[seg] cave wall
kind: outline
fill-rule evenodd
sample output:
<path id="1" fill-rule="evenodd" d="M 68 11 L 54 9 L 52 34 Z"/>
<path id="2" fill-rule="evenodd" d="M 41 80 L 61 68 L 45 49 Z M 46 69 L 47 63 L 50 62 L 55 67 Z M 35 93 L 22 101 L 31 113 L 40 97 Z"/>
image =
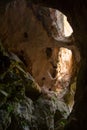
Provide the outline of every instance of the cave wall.
<path id="1" fill-rule="evenodd" d="M 70 0 L 65 1 L 63 0 L 59 1 L 55 0 L 56 1 L 51 0 L 43 1 L 44 0 L 36 1 L 38 0 L 32 2 L 40 4 L 47 6 L 48 6 L 59 9 L 60 10 L 65 13 L 68 17 L 68 19 L 73 29 L 76 42 L 76 45 L 79 49 L 81 56 L 81 61 L 80 68 L 77 79 L 77 86 L 75 100 L 75 104 L 71 115 L 69 119 L 69 122 L 65 129 L 68 130 L 72 130 L 87 129 L 87 117 L 86 110 L 87 106 L 86 101 L 87 100 L 86 96 L 87 90 L 86 92 L 87 84 L 86 74 L 87 70 L 87 43 L 86 45 L 87 39 L 86 35 L 87 33 L 87 1 L 85 0 L 74 0 L 76 1 Z"/>
<path id="2" fill-rule="evenodd" d="M 0 32 L 1 41 L 4 43 L 5 48 L 8 48 L 8 51 L 16 53 L 25 64 L 27 68 L 27 71 L 31 73 L 31 74 L 39 84 L 41 86 L 43 86 L 43 84 L 48 86 L 48 88 L 51 86 L 52 82 L 47 72 L 48 71 L 51 73 L 57 72 L 55 67 L 57 64 L 58 51 L 58 47 L 53 47 L 53 43 L 55 42 L 51 36 L 50 38 L 51 32 L 52 20 L 51 21 L 50 13 L 49 9 L 32 5 L 23 0 L 21 2 L 18 0 L 17 0 L 13 2 L 9 4 L 8 3 L 7 9 L 2 18 L 4 20 L 0 21 L 1 28 L 0 29 L 1 34 Z M 56 31 L 57 35 L 58 33 L 55 27 L 52 27 L 54 30 L 54 34 Z M 48 22 L 46 23 L 45 21 L 47 20 Z M 17 12 L 16 16 L 15 13 L 15 12 Z M 55 54 L 55 59 L 54 57 Z"/>
<path id="3" fill-rule="evenodd" d="M 40 51 L 40 52 L 44 51 L 45 46 L 47 48 L 48 48 L 52 47 L 54 51 L 52 52 L 55 52 L 55 48 L 54 45 L 57 46 L 57 44 L 52 44 L 56 42 L 54 42 L 53 38 L 49 38 L 46 31 L 44 31 L 44 35 L 42 35 L 42 29 L 43 27 L 39 21 L 38 23 L 34 16 L 31 21 L 30 20 L 31 18 L 31 14 L 33 14 L 32 8 L 29 2 L 29 5 L 31 9 L 26 8 L 26 4 L 22 0 L 20 4 L 17 0 L 17 4 L 15 1 L 14 4 L 9 4 L 5 13 L 4 18 L 3 15 L 3 11 L 5 11 L 5 10 L 0 9 L 2 10 L 0 16 L 1 14 L 2 19 L 0 19 L 0 27 L 1 25 L 0 32 L 0 36 L 2 41 L 8 50 L 17 53 L 20 51 L 21 51 L 22 55 L 22 56 L 19 56 L 25 61 L 27 60 L 23 59 L 23 54 L 24 55 L 28 56 L 27 54 L 37 52 Z M 80 68 L 77 80 L 77 87 L 75 99 L 75 103 L 74 108 L 69 119 L 69 123 L 66 127 L 66 129 L 70 130 L 75 129 L 73 130 L 83 129 L 87 129 L 86 123 L 87 121 L 86 116 L 87 118 L 86 111 L 87 106 L 86 103 L 86 89 L 87 85 L 86 81 L 87 81 L 86 77 L 87 67 L 87 51 L 86 53 L 87 47 L 86 43 L 87 39 L 86 37 L 87 29 L 87 24 L 86 26 L 87 20 L 87 15 L 86 17 L 87 11 L 86 7 L 87 3 L 86 0 L 80 1 L 77 0 L 73 2 L 72 0 L 70 1 L 67 0 L 66 4 L 63 0 L 58 2 L 59 1 L 48 1 L 50 0 L 46 1 L 37 1 L 37 3 L 42 2 L 43 6 L 44 4 L 44 2 L 47 6 L 59 9 L 65 13 L 68 17 L 69 22 L 70 22 L 72 27 L 73 27 L 75 39 L 77 41 L 75 42 L 77 47 L 79 48 L 82 58 L 80 66 Z M 25 62 L 26 66 L 27 64 L 31 64 L 28 66 L 32 66 L 32 63 L 36 58 L 32 57 L 33 61 L 29 57 L 29 61 Z M 37 30 L 38 26 L 33 26 L 32 26 L 32 20 L 35 24 L 38 25 L 39 23 L 40 31 L 38 35 Z M 30 48 L 29 50 L 28 48 L 27 39 L 31 41 L 29 43 Z M 46 53 L 42 53 L 40 58 L 46 56 Z M 30 23 L 30 27 L 28 24 L 27 17 L 28 17 L 30 16 L 29 22 L 30 22 Z M 31 25 L 35 31 L 32 34 L 31 27 L 30 29 Z M 26 53 L 24 54 L 23 50 L 22 51 L 21 48 L 24 49 L 25 50 L 26 48 Z M 27 26 L 23 28 L 22 25 L 23 24 L 27 24 Z M 27 68 L 31 73 L 32 73 L 31 68 Z M 41 47 L 38 46 L 41 44 L 41 46 L 44 46 L 42 50 Z M 18 7 L 20 6 L 21 8 L 16 8 L 16 3 Z M 38 48 L 37 51 L 36 51 L 35 44 Z M 30 32 L 26 33 L 27 31 L 27 27 Z M 37 54 L 37 57 L 39 57 L 39 54 L 36 53 L 35 54 L 36 55 Z M 11 12 L 10 10 L 12 7 L 13 11 Z M 20 21 L 16 20 L 20 17 Z M 34 39 L 35 37 L 36 41 L 34 43 Z M 48 64 L 48 61 L 46 61 L 44 62 Z M 36 60 L 36 64 L 39 65 L 39 62 L 38 64 Z M 29 15 L 27 15 L 26 11 L 27 13 L 28 11 Z M 40 41 L 40 43 L 37 43 L 37 41 Z M 33 48 L 33 51 L 31 51 L 31 48 Z M 8 24 L 10 23 L 10 20 L 12 24 Z M 32 35 L 29 37 L 30 33 Z M 39 35 L 41 37 L 36 37 Z M 20 44 L 18 48 L 18 45 L 20 43 L 22 44 Z M 23 10 L 23 12 L 19 11 L 22 10 Z M 9 7 L 10 5 L 10 9 L 8 9 Z M 25 8 L 27 9 L 25 12 Z M 16 12 L 16 16 L 15 18 L 15 14 Z M 12 15 L 12 19 L 10 19 L 11 17 Z M 44 40 L 42 43 L 42 39 Z M 20 30 L 17 32 L 15 31 Z M 23 15 L 24 17 L 24 18 L 22 17 Z M 43 65 L 44 64 L 40 65 L 43 66 Z M 11 48 L 8 47 L 10 46 Z M 22 42 L 21 40 L 22 38 Z M 15 48 L 16 46 L 16 50 Z"/>
<path id="4" fill-rule="evenodd" d="M 50 89 L 56 82 L 56 78 L 58 59 L 58 53 L 61 46 L 62 42 L 58 42 L 53 39 L 53 36 L 59 33 L 54 25 L 51 31 L 51 25 L 53 22 L 49 14 L 50 10 L 47 8 L 40 7 L 29 4 L 25 1 L 21 1 L 17 0 L 7 5 L 5 12 L 2 12 L 2 18 L 0 22 L 1 29 L 0 34 L 1 40 L 6 50 L 2 49 L 2 44 L 1 46 L 0 65 L 1 65 L 0 69 L 0 126 L 0 130 L 27 130 L 25 129 L 34 130 L 42 130 L 46 129 L 47 130 L 51 129 L 53 130 L 58 128 L 61 129 L 65 124 L 66 119 L 69 114 L 69 109 L 67 105 L 63 100 L 58 97 L 54 91 L 49 91 L 49 94 L 47 89 L 52 90 Z M 10 66 L 6 66 L 6 61 L 10 61 Z M 16 10 L 19 13 L 15 14 Z M 47 86 L 41 89 L 42 86 Z M 55 15 L 55 10 L 53 10 L 53 11 Z M 1 69 L 3 72 L 1 73 Z M 4 72 L 3 68 L 5 69 Z M 39 10 L 39 15 L 38 13 Z"/>
<path id="5" fill-rule="evenodd" d="M 62 48 L 62 42 L 60 41 L 56 41 L 59 39 L 57 38 L 64 39 L 64 34 L 63 36 L 64 30 L 62 18 L 63 17 L 61 13 L 59 13 L 59 18 L 56 14 L 56 10 L 54 9 L 53 9 L 31 4 L 31 2 L 27 2 L 24 0 L 23 0 L 20 2 L 19 0 L 15 0 L 7 4 L 4 11 L 0 14 L 2 17 L 2 19 L 0 19 L 0 26 L 1 26 L 0 30 L 0 34 L 1 40 L 5 48 L 10 52 L 12 52 L 18 55 L 21 60 L 23 61 L 26 66 L 28 72 L 34 77 L 36 81 L 41 87 L 45 87 L 51 90 L 51 89 L 54 90 L 54 83 L 55 85 L 58 79 L 57 77 L 58 69 L 57 71 L 58 59 L 58 55 L 60 48 L 61 46 Z M 76 54 L 75 46 L 71 44 L 71 47 L 69 44 L 69 47 L 74 53 L 75 56 Z M 57 25 L 58 20 L 60 20 L 59 23 L 61 25 Z M 72 61 L 75 66 L 76 66 L 76 62 Z M 63 46 L 67 46 L 65 42 Z"/>

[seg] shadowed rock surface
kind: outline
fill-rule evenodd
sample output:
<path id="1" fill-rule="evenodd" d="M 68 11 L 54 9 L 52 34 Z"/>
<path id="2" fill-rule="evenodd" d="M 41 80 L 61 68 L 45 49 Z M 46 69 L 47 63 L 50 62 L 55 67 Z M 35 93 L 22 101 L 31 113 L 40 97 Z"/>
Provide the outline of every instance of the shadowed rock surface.
<path id="1" fill-rule="evenodd" d="M 86 37 L 87 31 L 87 1 L 85 0 L 67 0 L 68 1 L 60 0 L 43 0 L 35 0 L 35 1 L 33 0 L 34 3 L 37 3 L 46 6 L 55 8 L 60 10 L 65 13 L 68 17 L 68 19 L 72 27 L 74 32 L 74 36 L 76 41 L 76 47 L 77 45 L 80 51 L 81 57 L 81 61 L 80 68 L 77 79 L 77 86 L 75 99 L 75 103 L 72 114 L 71 115 L 69 119 L 69 123 L 66 127 L 65 129 L 68 130 L 72 130 L 87 129 L 87 115 L 85 110 L 87 109 L 87 105 L 86 100 L 87 100 L 86 95 L 87 82 L 86 78 L 87 66 L 87 43 L 86 45 L 87 39 L 87 35 Z"/>
<path id="2" fill-rule="evenodd" d="M 79 55 L 77 47 L 78 47 L 81 55 L 81 60 L 78 68 L 80 67 L 77 79 L 77 85 L 75 97 L 75 104 L 72 112 L 68 119 L 67 124 L 65 128 L 67 130 L 72 130 L 87 129 L 86 122 L 87 122 L 86 115 L 87 106 L 86 102 L 86 89 L 87 85 L 86 81 L 87 81 L 86 75 L 87 67 L 87 48 L 86 43 L 87 39 L 86 37 L 87 29 L 86 20 L 87 22 L 86 9 L 87 4 L 86 0 L 80 1 L 77 0 L 73 2 L 72 0 L 66 2 L 62 0 L 58 2 L 58 1 L 49 0 L 45 1 L 42 0 L 38 1 L 36 0 L 38 4 L 40 4 L 58 9 L 65 13 L 68 17 L 68 19 L 72 26 L 74 31 L 75 42 L 65 39 L 62 35 L 64 42 L 56 40 L 54 40 L 55 36 L 60 36 L 61 32 L 54 26 L 52 26 L 53 20 L 52 22 L 52 17 L 56 18 L 54 9 L 52 10 L 45 7 L 45 8 L 39 5 L 32 5 L 31 2 L 23 0 L 21 2 L 18 0 L 16 0 L 9 3 L 0 2 L 0 17 L 1 15 L 0 24 L 0 38 L 4 46 L 8 52 L 12 52 L 18 55 L 21 60 L 22 60 L 26 67 L 22 69 L 16 66 L 18 71 L 23 72 L 23 77 L 24 75 L 28 76 L 32 75 L 33 77 L 31 81 L 27 80 L 26 81 L 27 84 L 24 92 L 26 96 L 24 97 L 21 93 L 19 94 L 17 89 L 16 95 L 13 93 L 15 89 L 14 81 L 18 78 L 22 79 L 22 73 L 18 77 L 18 73 L 14 76 L 15 70 L 10 73 L 8 69 L 12 64 L 8 54 L 3 55 L 0 51 L 0 67 L 1 69 L 0 74 L 4 74 L 2 77 L 0 82 L 1 86 L 1 92 L 0 90 L 1 96 L 1 118 L 2 122 L 1 129 L 5 130 L 8 126 L 8 129 L 13 129 L 13 125 L 17 123 L 20 118 L 25 120 L 25 122 L 20 121 L 20 123 L 13 130 L 20 129 L 34 129 L 28 123 L 36 125 L 33 127 L 37 130 L 38 126 L 43 127 L 46 123 L 45 129 L 51 129 L 50 123 L 49 122 L 49 127 L 47 122 L 48 120 L 44 123 L 43 121 L 41 126 L 39 121 L 38 124 L 35 118 L 34 123 L 28 118 L 24 116 L 28 110 L 31 106 L 32 111 L 28 114 L 32 114 L 35 107 L 38 108 L 37 110 L 41 109 L 40 107 L 47 103 L 45 101 L 42 95 L 41 99 L 37 99 L 41 92 L 42 87 L 42 92 L 44 96 L 48 101 L 47 105 L 49 102 L 48 98 L 52 104 L 51 97 L 54 97 L 50 91 L 48 94 L 48 89 L 50 90 L 56 82 L 58 80 L 54 80 L 57 74 L 56 68 L 58 63 L 58 54 L 61 47 L 65 47 L 72 50 L 74 58 L 74 65 L 75 71 L 73 68 L 74 75 L 72 72 L 72 78 L 75 74 L 76 68 L 75 68 L 78 63 L 79 59 Z M 12 103 L 10 108 L 8 107 L 10 103 L 6 103 L 8 98 L 8 92 L 9 90 L 14 97 L 23 96 L 23 103 L 22 105 L 18 98 L 18 102 L 13 102 L 14 107 L 18 108 L 13 110 Z M 12 81 L 12 86 L 14 86 L 12 90 L 6 89 L 3 84 Z M 17 109 L 23 108 L 25 114 L 21 116 L 24 113 L 19 114 Z M 35 96 L 33 88 L 29 89 L 27 85 L 31 86 L 32 86 L 34 82 L 35 87 Z M 33 100 L 37 100 L 36 106 L 34 106 L 32 99 Z M 45 120 L 47 116 L 43 114 L 43 119 L 42 120 Z M 9 114 L 8 109 L 10 110 L 12 114 L 10 117 Z M 24 84 L 23 82 L 21 86 L 19 81 L 18 83 L 20 87 Z M 24 124 L 23 127 L 20 128 L 20 124 Z M 28 103 L 33 104 L 28 107 Z M 37 117 L 41 120 L 39 115 L 39 112 Z M 6 121 L 2 118 L 6 116 Z M 36 81 L 40 85 L 38 86 L 35 82 Z M 30 74 L 24 74 L 28 71 Z M 8 71 L 7 75 L 3 73 Z M 40 101 L 40 105 L 37 107 L 37 105 Z M 57 124 L 52 121 L 51 124 Z M 15 115 L 17 112 L 20 116 Z M 6 77 L 3 82 L 4 75 Z M 10 74 L 15 77 L 9 76 Z M 4 111 L 5 107 L 8 108 Z M 25 87 L 21 87 L 23 90 Z M 46 90 L 43 88 L 49 88 Z M 54 120 L 54 117 L 50 118 Z M 10 124 L 11 120 L 13 124 L 12 124 Z M 50 14 L 50 10 L 51 12 L 53 14 Z M 49 104 L 48 109 L 50 109 Z M 25 111 L 25 106 L 27 108 Z M 7 123 L 5 122 L 9 119 Z M 54 128 L 52 125 L 52 130 Z M 34 1 L 32 0 L 32 2 L 36 2 Z M 54 116 L 55 114 L 56 112 L 54 112 Z M 33 79 L 34 77 L 35 81 Z M 55 110 L 56 111 L 57 106 Z M 40 112 L 43 113 L 43 111 Z M 63 108 L 63 103 L 62 106 Z M 14 115 L 13 113 L 14 110 Z M 60 128 L 61 130 L 61 125 Z"/>
<path id="3" fill-rule="evenodd" d="M 8 54 L 4 49 L 0 43 L 0 58 L 4 59 L 0 61 L 1 63 L 1 69 L 4 71 L 0 71 L 0 130 L 42 130 L 47 129 L 47 130 L 51 129 L 53 130 L 57 127 L 58 128 L 64 127 L 63 121 L 65 124 L 66 119 L 70 112 L 67 106 L 62 99 L 59 99 L 55 92 L 50 92 L 48 98 L 48 95 L 42 92 L 38 84 L 36 83 L 31 75 L 25 71 L 25 67 L 24 65 L 18 57 L 14 54 Z M 9 66 L 5 66 L 5 63 L 9 64 L 7 65 Z M 28 96 L 27 98 L 26 92 L 27 90 Z M 55 118 L 55 116 L 59 116 Z M 33 96 L 32 94 L 33 92 Z"/>

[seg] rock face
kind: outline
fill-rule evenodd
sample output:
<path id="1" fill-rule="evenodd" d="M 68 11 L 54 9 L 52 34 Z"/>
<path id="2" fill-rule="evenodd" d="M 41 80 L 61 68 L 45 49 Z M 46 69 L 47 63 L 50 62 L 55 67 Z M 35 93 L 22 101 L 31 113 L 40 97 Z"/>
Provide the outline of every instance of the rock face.
<path id="1" fill-rule="evenodd" d="M 33 5 L 29 2 L 25 0 L 14 0 L 7 4 L 5 7 L 1 8 L 0 15 L 2 17 L 0 20 L 0 37 L 3 44 L 5 48 L 9 53 L 6 55 L 3 54 L 1 50 L 0 54 L 1 56 L 0 63 L 1 71 L 1 89 L 0 93 L 3 100 L 0 101 L 1 107 L 0 106 L 1 120 L 1 130 L 7 130 L 11 129 L 16 130 L 41 130 L 48 129 L 46 130 L 62 129 L 66 123 L 66 119 L 69 114 L 69 108 L 65 103 L 63 98 L 67 92 L 68 92 L 71 78 L 74 76 L 76 69 L 74 69 L 79 58 L 77 56 L 79 55 L 77 48 L 73 45 L 73 41 L 65 39 L 63 33 L 63 24 L 61 19 L 60 21 L 61 25 L 61 29 L 59 29 L 60 26 L 56 23 L 60 17 L 56 18 L 56 9 L 50 9 L 45 7 Z M 63 52 L 70 53 L 70 60 L 65 59 L 63 63 L 63 56 L 64 58 Z M 23 63 L 21 66 L 20 59 Z M 16 57 L 19 56 L 20 60 Z M 61 39 L 64 40 L 62 43 Z M 16 126 L 13 128 L 14 124 Z M 74 61 L 74 57 L 76 58 Z M 74 66 L 72 69 L 72 65 Z M 4 85 L 4 81 L 6 81 L 5 83 Z M 61 17 L 62 20 L 62 14 Z M 10 69 L 11 66 L 11 71 Z M 5 116 L 5 121 L 4 119 Z"/>
<path id="2" fill-rule="evenodd" d="M 28 99 L 25 95 L 25 93 L 26 87 L 32 90 L 33 89 L 40 90 L 40 88 L 39 87 L 25 71 L 23 65 L 23 64 L 15 55 L 15 57 L 11 55 L 6 52 L 5 51 L 1 44 L 0 45 L 0 59 L 2 59 L 4 60 L 0 60 L 0 66 L 1 64 L 0 73 L 0 130 L 6 130 L 11 123 L 13 119 L 12 120 L 13 116 L 17 123 L 19 124 L 14 127 L 15 130 L 18 129 L 23 128 L 25 124 L 30 121 L 31 123 L 31 119 L 29 115 L 31 115 L 33 110 L 33 107 L 31 99 Z M 17 121 L 21 120 L 20 123 Z M 40 91 L 36 91 L 39 92 L 40 94 Z M 37 89 L 38 87 L 39 89 Z M 24 124 L 22 123 L 26 123 Z M 12 129 L 11 127 L 10 129 Z"/>
<path id="3" fill-rule="evenodd" d="M 69 0 L 66 1 L 62 0 L 55 1 L 51 0 L 44 0 L 36 1 L 38 0 L 33 0 L 33 2 L 58 9 L 59 9 L 65 13 L 68 17 L 68 19 L 70 22 L 74 32 L 74 34 L 76 41 L 76 46 L 78 46 L 82 58 L 81 61 L 80 68 L 77 79 L 77 86 L 75 99 L 75 103 L 72 114 L 71 115 L 69 119 L 69 122 L 65 129 L 68 130 L 72 130 L 87 129 L 87 116 L 86 112 L 87 106 L 87 95 L 86 97 L 87 89 L 87 80 L 86 76 L 87 70 L 87 43 L 86 45 L 87 39 L 87 35 L 86 37 L 87 31 L 87 1 L 85 0 L 75 0 L 77 1 Z"/>
<path id="4" fill-rule="evenodd" d="M 24 62 L 27 68 L 27 71 L 34 77 L 36 81 L 41 87 L 45 86 L 49 89 L 51 89 L 56 82 L 58 78 L 57 74 L 58 72 L 57 68 L 58 66 L 58 57 L 60 49 L 60 47 L 64 46 L 61 41 L 59 42 L 56 41 L 56 40 L 65 38 L 63 36 L 63 24 L 62 17 L 63 17 L 60 13 L 60 17 L 57 18 L 55 10 L 33 5 L 30 3 L 23 0 L 20 2 L 19 0 L 15 0 L 7 5 L 5 13 L 3 13 L 2 18 L 0 21 L 0 26 L 1 26 L 0 30 L 0 34 L 1 40 L 4 44 L 4 46 L 9 52 L 13 52 L 17 54 L 20 59 Z M 74 50 L 72 44 L 70 47 L 71 50 Z M 61 26 L 57 24 L 58 20 L 60 20 L 59 24 L 61 24 Z M 18 13 L 15 15 L 16 11 Z M 55 41 L 53 38 L 53 37 L 56 39 Z M 19 19 L 20 16 L 20 21 Z"/>
<path id="5" fill-rule="evenodd" d="M 12 55 L 7 53 L 4 49 L 0 43 L 0 59 L 4 59 L 2 60 L 0 60 L 0 66 L 1 64 L 0 73 L 0 130 L 42 130 L 47 129 L 47 130 L 51 129 L 52 130 L 56 129 L 56 127 L 60 129 L 64 127 L 66 120 L 66 119 L 69 114 L 69 110 L 67 106 L 64 102 L 63 100 L 59 99 L 56 93 L 52 92 L 48 93 L 50 94 L 49 99 L 48 96 L 45 94 L 41 93 L 40 88 L 30 75 L 25 71 L 25 67 L 23 63 L 21 62 L 17 56 L 12 54 Z M 32 91 L 34 95 L 34 102 L 31 98 L 31 95 Z M 26 92 L 27 91 L 29 95 L 27 98 Z M 36 94 L 36 98 L 35 96 Z M 56 115 L 56 119 L 55 117 Z"/>

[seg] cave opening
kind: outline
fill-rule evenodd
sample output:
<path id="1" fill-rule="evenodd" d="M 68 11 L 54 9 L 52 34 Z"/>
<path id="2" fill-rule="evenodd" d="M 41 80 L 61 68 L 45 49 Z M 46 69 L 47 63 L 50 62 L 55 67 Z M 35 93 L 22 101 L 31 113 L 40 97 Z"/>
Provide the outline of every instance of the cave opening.
<path id="1" fill-rule="evenodd" d="M 49 69 L 44 71 L 47 71 L 46 75 L 42 74 L 45 75 L 41 78 L 45 80 L 42 80 L 43 83 L 38 82 L 42 87 L 42 91 L 46 93 L 50 93 L 50 91 L 52 91 L 56 93 L 60 99 L 63 99 L 66 103 L 69 108 L 70 113 L 71 112 L 74 104 L 74 98 L 76 87 L 76 72 L 77 70 L 75 61 L 76 62 L 77 62 L 75 58 L 75 52 L 73 45 L 71 45 L 71 48 L 67 47 L 63 47 L 61 44 L 61 47 L 57 48 L 53 47 L 51 50 L 51 48 L 47 48 L 45 52 L 46 52 L 47 58 L 49 59 L 51 66 L 52 64 L 51 68 L 49 65 Z M 64 14 L 57 10 L 50 8 L 50 14 L 52 21 L 52 26 L 55 27 L 58 32 L 56 34 L 54 30 L 50 30 L 53 32 L 51 32 L 52 36 L 55 40 L 59 42 L 59 41 L 63 41 L 64 42 L 68 41 L 68 40 L 72 42 L 73 40 L 73 35 L 72 37 L 73 30 L 69 23 L 68 24 L 67 18 Z M 47 57 L 50 56 L 49 58 Z M 56 64 L 55 62 L 56 60 Z"/>
<path id="2" fill-rule="evenodd" d="M 73 108 L 74 103 L 74 99 L 76 88 L 76 77 L 75 70 L 76 72 L 75 57 L 74 58 L 73 53 L 72 49 L 69 49 L 64 47 L 60 47 L 58 54 L 58 61 L 56 71 L 57 69 L 57 76 L 56 74 L 57 79 L 54 85 L 55 87 L 54 91 L 55 91 L 61 96 L 59 97 L 63 96 L 62 97 L 68 106 L 70 111 L 71 112 Z M 72 42 L 73 40 L 73 30 L 68 21 L 67 22 L 67 17 L 61 12 L 58 10 L 55 11 L 56 21 L 56 28 L 58 28 L 59 35 L 55 37 L 56 36 L 52 36 L 55 38 L 53 39 L 59 40 L 63 40 L 68 39 L 66 40 L 70 39 Z M 51 11 L 53 10 L 51 9 L 50 9 Z M 71 36 L 71 39 L 70 38 Z"/>
<path id="3" fill-rule="evenodd" d="M 18 127 L 14 127 L 15 130 L 20 128 L 21 129 L 33 129 L 44 130 L 44 128 L 52 130 L 57 129 L 63 129 L 65 124 L 68 117 L 72 111 L 74 103 L 74 97 L 76 89 L 77 67 L 80 57 L 77 49 L 74 43 L 75 40 L 73 36 L 73 30 L 67 22 L 67 17 L 63 14 L 57 10 L 36 5 L 32 5 L 31 2 L 27 4 L 26 0 L 22 0 L 21 3 L 20 0 L 16 0 L 9 4 L 7 9 L 5 15 L 3 13 L 3 20 L 5 23 L 2 22 L 2 25 L 0 29 L 0 34 L 3 44 L 8 51 L 8 56 L 11 61 L 11 65 L 7 68 L 5 74 L 1 77 L 2 84 L 0 89 L 4 89 L 0 93 L 4 96 L 9 95 L 9 97 L 5 97 L 3 104 L 1 104 L 0 111 L 1 117 L 3 120 L 3 114 L 8 113 L 9 120 L 7 123 L 7 115 L 4 127 L 6 129 L 12 129 L 14 124 L 13 119 Z M 18 63 L 20 61 L 13 55 L 9 52 L 15 53 L 19 57 L 22 62 Z M 15 9 L 18 12 L 15 16 Z M 2 126 L 4 121 L 2 120 Z M 7 69 L 10 67 L 12 69 Z M 6 80 L 6 85 L 5 82 L 5 78 Z M 11 81 L 12 78 L 12 83 Z"/>

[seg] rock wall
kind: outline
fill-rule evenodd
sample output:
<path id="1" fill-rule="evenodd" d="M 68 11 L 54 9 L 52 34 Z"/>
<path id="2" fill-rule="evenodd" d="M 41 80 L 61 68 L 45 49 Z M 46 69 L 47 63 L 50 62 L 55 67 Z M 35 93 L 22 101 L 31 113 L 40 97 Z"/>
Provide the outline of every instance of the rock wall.
<path id="1" fill-rule="evenodd" d="M 8 4 L 5 11 L 2 16 L 2 18 L 0 21 L 0 27 L 1 25 L 0 32 L 0 36 L 5 48 L 8 49 L 9 52 L 13 52 L 17 54 L 19 57 L 25 64 L 27 68 L 27 71 L 34 77 L 36 81 L 41 87 L 45 86 L 49 89 L 51 89 L 56 82 L 57 80 L 58 79 L 54 77 L 56 77 L 58 72 L 57 68 L 58 60 L 58 55 L 60 47 L 64 46 L 61 41 L 55 41 L 61 38 L 64 39 L 63 32 L 63 22 L 62 17 L 64 16 L 60 15 L 61 16 L 57 17 L 56 12 L 56 10 L 43 7 L 39 6 L 32 5 L 30 2 L 25 2 L 27 1 L 23 0 L 20 2 L 19 0 L 15 0 Z M 74 50 L 72 44 L 70 47 L 71 50 Z M 58 21 L 58 20 L 60 20 L 59 24 Z M 52 39 L 55 38 L 56 40 Z M 55 80 L 52 79 L 55 78 Z M 61 22 L 61 27 L 60 25 Z M 51 78 L 50 76 L 51 74 Z"/>
<path id="2" fill-rule="evenodd" d="M 86 112 L 87 106 L 86 101 L 87 103 L 87 95 L 86 97 L 87 89 L 87 80 L 86 76 L 87 70 L 87 43 L 86 45 L 87 39 L 87 7 L 87 1 L 85 0 L 75 0 L 77 1 L 69 0 L 66 1 L 62 0 L 55 1 L 51 0 L 41 0 L 39 1 L 35 0 L 32 2 L 36 3 L 41 4 L 45 6 L 52 7 L 58 9 L 59 9 L 63 12 L 68 16 L 68 19 L 73 29 L 76 42 L 76 46 L 79 48 L 81 56 L 81 60 L 79 72 L 77 78 L 77 86 L 75 99 L 75 103 L 72 114 L 71 114 L 67 125 L 65 129 L 68 130 L 72 130 L 87 129 L 87 116 Z"/>
<path id="3" fill-rule="evenodd" d="M 33 125 L 29 127 L 33 127 L 34 124 L 35 125 L 34 127 L 36 130 L 39 126 L 41 130 L 42 130 L 42 126 L 46 125 L 44 129 L 50 129 L 54 130 L 55 125 L 60 125 L 60 126 L 57 127 L 61 129 L 61 124 L 63 118 L 64 120 L 63 124 L 64 123 L 66 118 L 64 115 L 59 119 L 58 120 L 60 124 L 57 123 L 57 119 L 58 117 L 56 117 L 56 121 L 55 123 L 54 119 L 56 115 L 56 110 L 58 110 L 58 115 L 59 117 L 59 110 L 68 114 L 69 114 L 69 110 L 68 108 L 62 99 L 62 98 L 65 94 L 69 88 L 71 77 L 75 76 L 77 60 L 78 62 L 79 60 L 79 54 L 77 49 L 74 45 L 74 42 L 69 39 L 64 38 L 63 34 L 62 36 L 63 31 L 63 27 L 61 31 L 58 27 L 57 24 L 58 19 L 56 19 L 56 10 L 44 7 L 33 5 L 30 2 L 23 0 L 20 3 L 20 0 L 14 0 L 6 5 L 5 8 L 2 6 L 3 7 L 1 11 L 0 10 L 0 15 L 2 18 L 0 20 L 0 37 L 3 44 L 6 50 L 14 56 L 14 52 L 18 56 L 25 65 L 25 71 L 27 71 L 32 75 L 36 82 L 34 82 L 36 86 L 39 86 L 35 83 L 37 82 L 38 83 L 40 87 L 36 87 L 34 87 L 39 89 L 33 89 L 34 85 L 30 81 L 30 86 L 33 86 L 32 88 L 26 86 L 26 90 L 23 93 L 27 96 L 23 98 L 23 104 L 18 100 L 19 103 L 14 106 L 18 108 L 19 109 L 14 109 L 14 113 L 13 117 L 9 117 L 12 121 L 12 126 L 9 122 L 9 125 L 8 129 L 12 129 L 14 123 L 18 120 L 23 119 L 24 117 L 23 113 L 20 114 L 20 112 L 19 108 L 22 109 L 24 104 L 26 111 L 25 109 L 24 112 L 27 117 L 26 112 L 30 107 L 35 110 L 35 107 L 37 112 L 29 110 L 31 115 L 36 114 L 37 119 L 35 119 L 33 123 L 30 118 L 24 122 L 20 121 L 17 127 L 13 128 L 15 129 L 13 130 L 20 129 L 19 124 L 23 123 L 22 130 L 25 125 L 27 126 L 23 130 L 27 129 L 28 127 L 26 122 L 31 124 Z M 59 58 L 61 47 L 67 48 L 71 50 L 72 50 L 72 54 L 71 61 L 70 63 L 66 61 L 62 63 L 65 64 L 66 68 L 70 67 L 68 73 L 62 78 L 65 79 L 66 77 L 66 81 L 58 81 L 59 75 L 60 72 L 61 75 L 63 66 L 61 65 L 59 73 L 59 62 L 63 59 L 61 57 Z M 35 100 L 37 99 L 36 103 L 34 102 L 36 104 L 34 107 L 31 102 L 31 100 Z M 41 113 L 38 113 L 38 109 L 39 110 L 45 106 L 45 111 L 42 110 Z M 37 122 L 38 118 L 40 120 L 47 120 L 44 122 Z M 59 97 L 56 96 L 56 90 L 58 91 Z M 29 106 L 26 110 L 26 108 L 29 103 L 33 106 L 31 106 Z M 48 114 L 48 109 L 50 109 L 50 114 L 48 117 L 49 112 Z M 63 86 L 67 86 L 66 91 L 65 90 Z M 3 108 L 1 107 L 1 113 L 4 113 L 4 111 L 2 112 Z M 32 99 L 27 100 L 26 97 L 28 97 Z M 61 94 L 60 90 L 64 90 Z M 53 119 L 50 122 L 49 118 Z M 63 26 L 62 20 L 61 21 L 62 25 Z M 13 111 L 11 110 L 11 111 L 13 115 Z M 39 98 L 40 93 L 41 97 Z M 55 99 L 55 95 L 56 97 L 56 102 Z M 16 116 L 16 120 L 15 118 L 14 115 Z M 3 90 L 1 93 L 3 94 Z M 57 99 L 61 99 L 57 101 Z M 16 115 L 16 111 L 18 115 Z M 7 129 L 7 126 L 3 126 L 6 127 Z M 13 120 L 14 118 L 15 122 Z M 60 40 L 62 39 L 63 41 Z M 72 67 L 73 64 L 73 69 Z M 69 76 L 67 75 L 70 74 Z M 26 104 L 24 103 L 27 102 Z M 7 106 L 8 108 L 8 103 Z M 52 106 L 52 111 L 51 109 Z M 3 125 L 3 120 L 2 123 Z M 42 123 L 41 125 L 39 124 Z M 52 122 L 52 127 L 51 125 Z"/>
<path id="4" fill-rule="evenodd" d="M 42 92 L 41 93 L 41 88 L 39 86 L 35 81 L 31 75 L 27 72 L 26 73 L 25 67 L 22 61 L 14 54 L 13 54 L 6 52 L 1 43 L 0 44 L 0 130 L 38 130 L 36 129 L 41 130 L 47 129 L 47 130 L 51 129 L 53 130 L 57 128 L 61 129 L 62 128 L 64 127 L 66 120 L 66 119 L 69 114 L 69 110 L 67 106 L 64 102 L 63 100 L 59 99 L 56 93 L 52 92 L 48 93 L 50 94 L 49 99 L 47 95 Z M 28 97 L 27 95 L 28 92 Z"/>

